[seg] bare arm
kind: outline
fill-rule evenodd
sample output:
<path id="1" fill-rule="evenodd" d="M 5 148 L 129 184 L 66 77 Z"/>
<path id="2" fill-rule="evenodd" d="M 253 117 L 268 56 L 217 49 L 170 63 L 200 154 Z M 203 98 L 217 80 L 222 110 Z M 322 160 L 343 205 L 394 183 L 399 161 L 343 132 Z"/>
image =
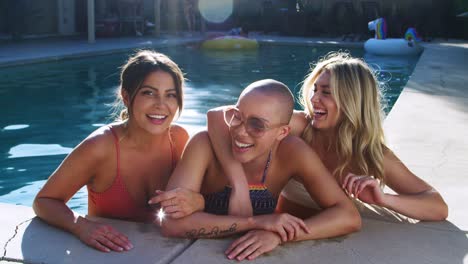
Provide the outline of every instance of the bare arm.
<path id="1" fill-rule="evenodd" d="M 223 107 L 212 109 L 207 113 L 208 131 L 211 142 L 216 155 L 227 176 L 232 188 L 229 203 L 229 214 L 232 215 L 251 216 L 253 213 L 251 205 L 247 179 L 241 163 L 234 159 L 231 150 L 231 143 L 228 126 L 225 124 L 223 114 Z"/>
<path id="2" fill-rule="evenodd" d="M 103 152 L 106 148 L 103 135 L 91 135 L 68 155 L 63 162 L 51 176 L 37 195 L 33 204 L 33 208 L 36 214 L 42 219 L 50 224 L 65 230 L 80 238 L 83 242 L 102 251 L 107 252 L 111 250 L 118 251 L 127 250 L 133 247 L 125 236 L 112 228 L 111 226 L 99 224 L 84 218 L 73 212 L 65 203 L 83 186 L 90 182 L 92 176 L 96 174 L 96 169 L 102 160 Z"/>
<path id="3" fill-rule="evenodd" d="M 319 158 L 313 150 L 299 138 L 291 136 L 284 139 L 280 146 L 282 149 L 283 156 L 279 158 L 289 160 L 287 166 L 292 166 L 295 175 L 302 179 L 306 188 L 311 196 L 322 209 L 319 213 L 304 220 L 306 228 L 302 228 L 296 231 L 293 239 L 288 239 L 288 241 L 296 241 L 325 238 L 347 234 L 359 230 L 361 225 L 361 220 L 359 214 L 351 202 L 340 188 L 333 177 L 327 170 Z M 252 260 L 259 256 L 276 248 L 284 240 L 279 237 L 277 233 L 265 230 L 253 230 L 233 242 L 225 252 L 229 259 L 235 259 L 240 261 L 245 259 Z"/>
<path id="4" fill-rule="evenodd" d="M 343 182 L 343 186 L 348 192 L 364 202 L 381 206 L 386 207 L 411 218 L 420 220 L 433 221 L 438 221 L 445 220 L 448 215 L 448 207 L 439 193 L 430 185 L 415 175 L 389 150 L 384 155 L 384 171 L 386 184 L 397 193 L 396 195 L 385 193 L 381 189 L 377 180 L 369 176 L 359 176 L 352 174 L 347 175 Z"/>
<path id="5" fill-rule="evenodd" d="M 301 219 L 286 214 L 251 217 L 239 216 L 221 216 L 201 212 L 197 212 L 186 217 L 179 219 L 173 219 L 169 218 L 161 221 L 162 231 L 165 236 L 194 238 L 197 237 L 209 238 L 225 236 L 255 228 L 259 228 L 277 232 L 282 234 L 282 237 L 286 240 L 286 236 L 292 234 L 294 229 L 306 228 Z M 211 147 L 210 141 L 206 132 L 201 132 L 193 137 L 188 144 L 180 161 L 168 183 L 167 190 L 178 188 L 188 189 L 196 192 L 200 191 L 204 176 L 210 164 L 215 157 Z M 154 198 L 149 203 L 154 203 Z"/>
<path id="6" fill-rule="evenodd" d="M 294 110 L 294 112 L 289 124 L 291 128 L 290 135 L 300 137 L 304 131 L 309 121 L 306 116 L 306 114 L 304 111 L 300 111 Z"/>
<path id="7" fill-rule="evenodd" d="M 292 166 L 296 169 L 296 173 L 302 180 L 306 189 L 312 197 L 322 209 L 319 213 L 306 219 L 305 222 L 310 229 L 310 233 L 301 232 L 300 234 L 296 234 L 296 240 L 301 240 L 316 239 L 339 236 L 360 230 L 361 220 L 358 212 L 352 203 L 340 188 L 335 179 L 325 167 L 316 153 L 308 145 L 298 138 L 294 137 L 290 137 L 286 143 L 289 149 L 284 152 L 288 154 Z"/>
<path id="8" fill-rule="evenodd" d="M 399 195 L 385 194 L 382 206 L 387 207 L 397 212 L 415 219 L 435 221 L 445 220 L 448 215 L 448 208 L 442 197 L 434 188 L 411 172 L 391 151 L 386 151 L 384 158 L 384 168 L 386 184 Z"/>

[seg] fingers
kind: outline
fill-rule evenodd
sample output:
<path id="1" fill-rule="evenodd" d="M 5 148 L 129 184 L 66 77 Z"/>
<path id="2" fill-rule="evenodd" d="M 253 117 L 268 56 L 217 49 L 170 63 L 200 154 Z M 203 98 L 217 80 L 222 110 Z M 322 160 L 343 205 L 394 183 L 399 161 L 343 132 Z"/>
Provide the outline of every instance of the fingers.
<path id="1" fill-rule="evenodd" d="M 87 244 L 103 252 L 107 252 L 114 251 L 121 252 L 125 250 L 129 250 L 133 248 L 133 246 L 127 237 L 119 232 L 115 230 L 111 227 L 106 225 L 100 225 L 90 234 L 89 238 L 82 240 Z"/>
<path id="2" fill-rule="evenodd" d="M 235 241 L 231 245 L 225 253 L 229 259 L 233 259 L 235 258 L 238 260 L 242 260 L 249 255 L 259 247 L 260 247 L 260 244 L 256 243 L 257 241 L 255 236 L 254 236 L 249 232 L 247 234 Z"/>
<path id="3" fill-rule="evenodd" d="M 295 232 L 296 230 L 293 223 L 288 223 L 284 225 L 284 228 L 287 234 L 288 241 L 290 241 L 294 239 L 295 237 L 296 232 Z"/>
<path id="4" fill-rule="evenodd" d="M 108 232 L 105 236 L 112 242 L 116 245 L 126 250 L 129 250 L 133 248 L 133 246 L 130 242 L 128 238 L 122 234 L 116 231 L 110 231 L 112 232 Z"/>
<path id="5" fill-rule="evenodd" d="M 256 258 L 264 253 L 272 250 L 280 244 L 278 235 L 274 232 L 258 230 L 254 230 L 247 233 L 247 234 L 236 240 L 235 240 L 225 252 L 226 256 L 230 259 L 234 259 L 241 261 L 245 259 L 252 260 Z"/>
<path id="6" fill-rule="evenodd" d="M 111 250 L 107 247 L 103 245 L 99 242 L 97 240 L 93 240 L 88 243 L 88 245 L 89 245 L 94 248 L 102 252 L 110 252 Z"/>
<path id="7" fill-rule="evenodd" d="M 296 220 L 299 226 L 305 233 L 310 234 L 310 229 L 305 223 L 302 219 L 296 218 Z M 299 231 L 298 229 L 296 233 L 300 232 Z"/>
<path id="8" fill-rule="evenodd" d="M 101 236 L 96 237 L 96 241 L 100 243 L 100 244 L 113 251 L 122 252 L 124 249 L 116 244 L 112 241 L 105 235 Z"/>
<path id="9" fill-rule="evenodd" d="M 234 249 L 238 247 L 237 246 L 245 241 L 250 238 L 250 232 L 248 232 L 248 233 L 235 240 L 228 248 L 225 252 L 226 255 L 228 255 L 228 258 L 233 259 L 229 257 Z"/>
<path id="10" fill-rule="evenodd" d="M 185 214 L 185 213 L 181 211 L 177 211 L 177 212 L 169 214 L 168 213 L 168 217 L 172 218 L 173 219 L 177 219 L 185 217 L 188 214 Z"/>
<path id="11" fill-rule="evenodd" d="M 355 176 L 354 174 L 350 173 L 348 173 L 345 177 L 342 183 L 342 188 L 345 189 L 346 189 L 347 184 L 348 186 L 348 181 L 354 176 Z"/>
<path id="12" fill-rule="evenodd" d="M 177 195 L 176 191 L 175 190 L 167 191 L 156 190 L 155 193 L 156 191 L 157 196 L 151 198 L 148 202 L 150 204 L 154 204 L 161 203 L 168 200 L 175 198 Z"/>
<path id="13" fill-rule="evenodd" d="M 353 194 L 353 186 L 355 182 L 356 181 L 360 178 L 359 177 L 355 175 L 351 176 L 348 179 L 346 187 L 345 187 L 347 192 L 349 193 L 347 194 Z"/>
<path id="14" fill-rule="evenodd" d="M 160 203 L 161 205 L 161 207 L 166 208 L 166 207 L 175 206 L 179 203 L 176 198 L 170 198 L 172 199 L 165 200 Z"/>
<path id="15" fill-rule="evenodd" d="M 247 257 L 251 255 L 251 254 L 259 249 L 261 245 L 262 244 L 256 241 L 252 241 L 252 243 L 247 246 L 236 258 L 238 261 L 242 261 L 243 260 Z"/>
<path id="16" fill-rule="evenodd" d="M 360 196 L 358 195 L 367 187 L 374 187 L 378 186 L 378 182 L 372 178 L 368 177 L 370 178 L 360 181 L 356 189 L 356 196 Z"/>
<path id="17" fill-rule="evenodd" d="M 253 252 L 249 257 L 248 255 L 248 260 L 253 260 L 259 256 L 266 252 L 263 248 L 264 247 L 261 247 L 259 248 Z"/>

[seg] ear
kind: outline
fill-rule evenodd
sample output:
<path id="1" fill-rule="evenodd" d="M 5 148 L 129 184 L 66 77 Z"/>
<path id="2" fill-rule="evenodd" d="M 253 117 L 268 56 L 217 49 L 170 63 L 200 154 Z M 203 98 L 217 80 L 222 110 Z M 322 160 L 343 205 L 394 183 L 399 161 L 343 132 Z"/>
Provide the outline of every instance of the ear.
<path id="1" fill-rule="evenodd" d="M 130 102 L 129 104 L 130 100 L 129 95 L 127 91 L 123 89 L 121 89 L 121 96 L 124 104 L 127 108 L 130 106 Z"/>
<path id="2" fill-rule="evenodd" d="M 286 137 L 287 136 L 288 136 L 291 130 L 291 127 L 288 125 L 283 125 L 285 126 L 281 126 L 276 138 L 279 142 L 280 141 Z"/>

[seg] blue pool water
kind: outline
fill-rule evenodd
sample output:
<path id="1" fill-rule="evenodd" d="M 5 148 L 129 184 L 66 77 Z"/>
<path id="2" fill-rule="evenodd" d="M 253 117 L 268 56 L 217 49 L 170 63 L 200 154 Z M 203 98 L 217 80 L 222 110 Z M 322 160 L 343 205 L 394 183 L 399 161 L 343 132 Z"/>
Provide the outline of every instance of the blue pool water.
<path id="1" fill-rule="evenodd" d="M 99 126 L 112 121 L 112 110 L 119 77 L 119 66 L 123 64 L 130 53 L 61 61 L 0 69 L 0 100 L 4 113 L 0 121 L 0 202 L 31 206 L 33 198 L 49 176 L 72 148 Z M 191 47 L 181 47 L 166 48 L 158 50 L 173 58 L 182 68 L 188 79 L 186 90 L 185 108 L 178 122 L 187 128 L 192 134 L 205 126 L 205 114 L 208 109 L 221 105 L 234 103 L 240 92 L 245 86 L 254 81 L 265 78 L 272 78 L 284 82 L 290 87 L 294 94 L 298 94 L 301 82 L 309 68 L 309 64 L 333 49 L 327 48 L 316 48 L 303 46 L 271 45 L 261 47 L 257 52 L 203 52 Z M 369 63 L 380 70 L 379 80 L 386 84 L 385 97 L 389 110 L 397 98 L 412 72 L 418 58 L 395 58 L 366 56 L 362 49 L 348 49 L 354 56 L 363 57 Z M 68 205 L 78 212 L 87 213 L 87 192 L 83 189 L 72 198 Z"/>

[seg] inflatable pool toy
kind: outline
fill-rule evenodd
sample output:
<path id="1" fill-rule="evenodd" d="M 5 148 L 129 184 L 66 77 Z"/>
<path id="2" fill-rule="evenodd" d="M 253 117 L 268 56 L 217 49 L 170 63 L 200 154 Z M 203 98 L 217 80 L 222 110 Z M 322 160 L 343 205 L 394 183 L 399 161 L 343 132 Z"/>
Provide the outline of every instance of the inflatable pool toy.
<path id="1" fill-rule="evenodd" d="M 419 55 L 423 51 L 423 47 L 418 44 L 414 42 L 403 39 L 390 38 L 388 39 L 370 39 L 366 41 L 364 45 L 364 49 L 369 53 L 377 55 Z"/>
<path id="2" fill-rule="evenodd" d="M 423 51 L 423 47 L 418 44 L 421 40 L 414 28 L 409 28 L 405 34 L 405 38 L 386 38 L 387 32 L 386 23 L 384 18 L 380 18 L 375 20 L 368 23 L 369 30 L 375 30 L 375 37 L 366 41 L 364 45 L 364 48 L 366 52 L 376 55 L 419 55 Z"/>
<path id="3" fill-rule="evenodd" d="M 201 48 L 207 50 L 250 50 L 258 48 L 258 43 L 256 40 L 243 37 L 239 36 L 224 36 L 206 40 L 202 43 Z"/>

